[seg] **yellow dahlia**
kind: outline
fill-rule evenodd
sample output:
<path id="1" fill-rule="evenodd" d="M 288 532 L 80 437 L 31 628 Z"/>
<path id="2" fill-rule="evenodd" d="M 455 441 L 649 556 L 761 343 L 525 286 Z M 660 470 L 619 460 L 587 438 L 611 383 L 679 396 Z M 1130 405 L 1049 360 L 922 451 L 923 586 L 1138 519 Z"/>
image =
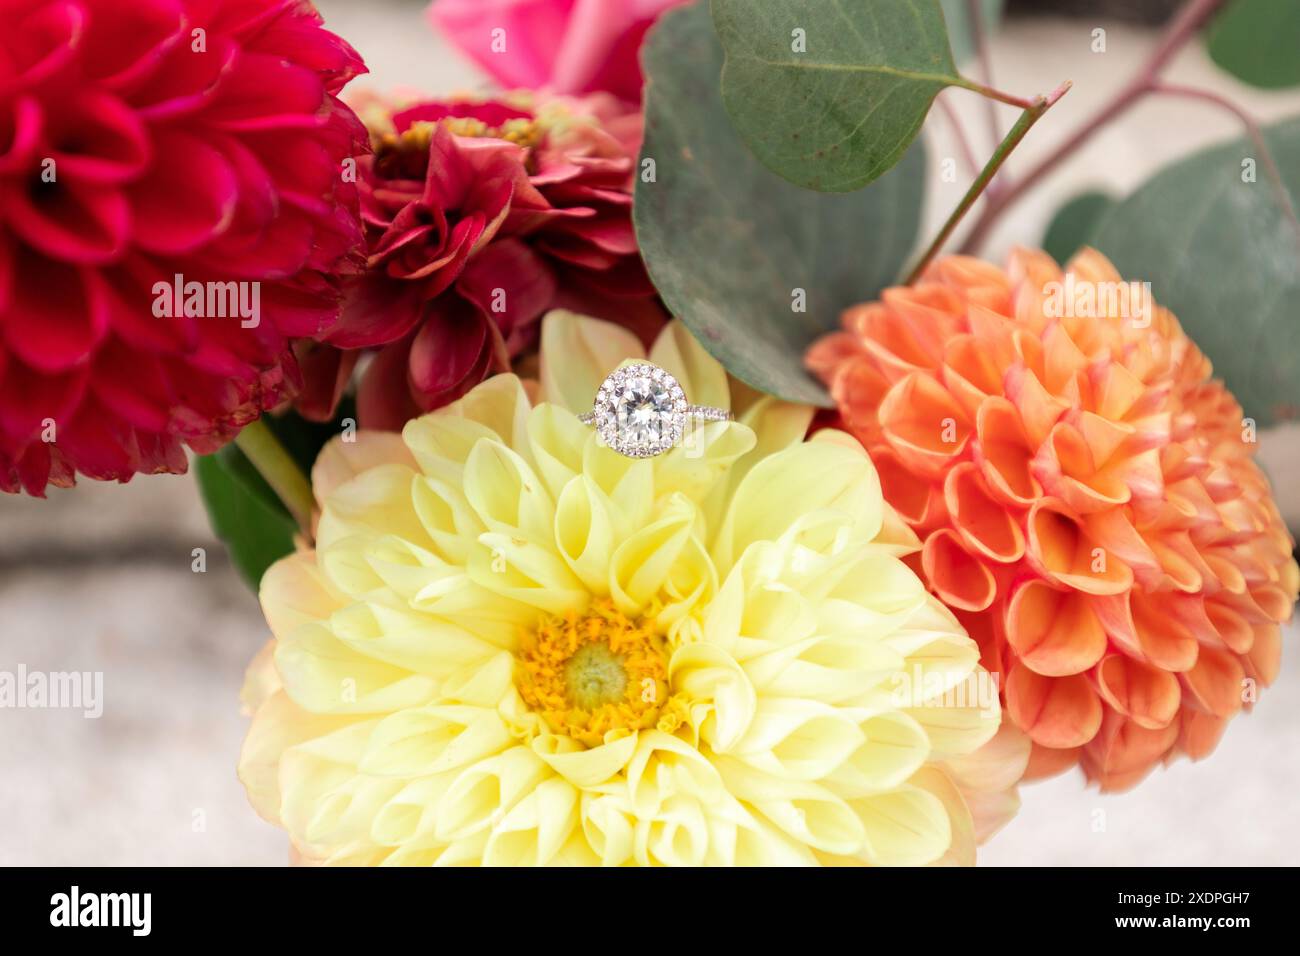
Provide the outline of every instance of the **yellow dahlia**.
<path id="1" fill-rule="evenodd" d="M 1028 741 L 999 731 L 999 708 L 975 644 L 901 559 L 919 542 L 883 501 L 874 467 L 856 440 L 832 430 L 804 440 L 812 412 L 735 386 L 679 324 L 667 326 L 648 358 L 675 376 L 694 402 L 734 409 L 737 421 L 706 423 L 674 450 L 653 459 L 625 459 L 580 422 L 607 371 L 644 353 L 630 332 L 563 312 L 544 320 L 539 384 L 499 374 L 457 402 L 409 423 L 401 436 L 373 433 L 327 447 L 312 476 L 321 509 L 314 552 L 302 551 L 274 565 L 262 582 L 261 601 L 275 640 L 250 669 L 246 700 L 256 712 L 241 758 L 240 776 L 257 811 L 289 832 L 296 853 L 305 861 L 358 864 L 917 864 L 973 861 L 975 843 L 1016 809 L 1012 786 L 1028 759 Z"/>
<path id="2" fill-rule="evenodd" d="M 1001 674 L 1008 719 L 1034 741 L 1031 777 L 1079 766 L 1105 790 L 1131 787 L 1164 760 L 1208 755 L 1228 723 L 1279 672 L 1281 624 L 1291 616 L 1299 578 L 1290 538 L 1254 457 L 1253 426 L 1169 311 L 1155 305 L 1143 284 L 1124 282 L 1104 256 L 1086 249 L 1062 271 L 1045 253 L 1020 250 L 1006 271 L 964 256 L 937 261 L 915 287 L 886 289 L 881 300 L 847 310 L 843 329 L 814 345 L 808 363 L 829 383 L 847 427 L 865 444 L 880 472 L 886 498 L 925 542 L 918 561 L 932 590 L 951 607 L 982 646 L 986 667 Z"/>

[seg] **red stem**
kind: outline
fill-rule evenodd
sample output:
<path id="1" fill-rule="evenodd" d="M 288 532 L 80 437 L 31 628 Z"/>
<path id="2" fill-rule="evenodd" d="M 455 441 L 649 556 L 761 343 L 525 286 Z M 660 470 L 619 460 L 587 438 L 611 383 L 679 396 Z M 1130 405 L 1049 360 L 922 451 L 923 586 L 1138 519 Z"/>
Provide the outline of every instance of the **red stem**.
<path id="1" fill-rule="evenodd" d="M 952 130 L 964 163 L 972 177 L 978 174 L 980 167 L 966 134 L 965 130 L 955 109 L 945 96 L 941 93 L 937 98 L 937 102 L 945 118 Z"/>

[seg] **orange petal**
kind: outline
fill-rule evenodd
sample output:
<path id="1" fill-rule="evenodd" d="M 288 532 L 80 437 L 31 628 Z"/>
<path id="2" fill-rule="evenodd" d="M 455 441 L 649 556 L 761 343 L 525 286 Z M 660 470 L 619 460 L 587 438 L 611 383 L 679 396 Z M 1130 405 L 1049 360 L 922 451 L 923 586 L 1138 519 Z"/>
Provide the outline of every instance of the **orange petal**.
<path id="1" fill-rule="evenodd" d="M 1034 453 L 1015 407 L 1003 397 L 991 397 L 980 406 L 976 418 L 977 444 L 975 449 L 976 457 L 993 494 L 1005 502 L 1027 508 L 1041 495 L 1041 487 L 1033 476 L 1030 466 Z"/>
<path id="2" fill-rule="evenodd" d="M 1139 656 L 1159 668 L 1174 672 L 1185 672 L 1196 664 L 1200 646 L 1186 622 L 1186 616 L 1176 613 L 1176 605 L 1168 596 L 1150 595 L 1134 591 L 1131 596 L 1131 610 Z"/>
<path id="3" fill-rule="evenodd" d="M 878 418 L 879 405 L 889 388 L 889 383 L 868 360 L 851 360 L 840 367 L 831 381 L 832 394 L 846 423 L 865 445 L 869 445 L 877 439 L 880 433 Z"/>
<path id="4" fill-rule="evenodd" d="M 862 354 L 862 349 L 856 336 L 848 332 L 833 332 L 818 339 L 809 349 L 804 358 L 805 366 L 815 375 L 825 381 L 829 382 L 838 369 L 848 362 Z"/>
<path id="5" fill-rule="evenodd" d="M 1250 590 L 1255 602 L 1271 621 L 1278 623 L 1283 623 L 1290 619 L 1295 603 L 1293 595 L 1274 585 L 1252 587 Z"/>
<path id="6" fill-rule="evenodd" d="M 1121 654 L 1110 654 L 1098 666 L 1095 673 L 1096 686 L 1104 702 L 1142 728 L 1157 729 L 1168 726 L 1177 715 L 1181 698 L 1179 681 L 1173 674 Z"/>
<path id="7" fill-rule="evenodd" d="M 1106 634 L 1087 597 L 1077 592 L 1056 590 L 1040 580 L 1025 582 L 1012 596 L 1006 614 L 1007 640 L 1025 666 L 1038 674 L 1051 677 L 1079 674 L 1089 669 L 1100 660 L 1107 647 Z"/>
<path id="8" fill-rule="evenodd" d="M 1236 654 L 1246 654 L 1251 650 L 1255 636 L 1254 630 L 1246 620 L 1222 602 L 1215 600 L 1207 600 L 1205 604 L 1206 614 L 1224 645 Z"/>
<path id="9" fill-rule="evenodd" d="M 1228 720 L 1199 711 L 1186 709 L 1182 713 L 1180 722 L 1179 747 L 1193 760 L 1202 759 L 1213 752 L 1227 727 Z"/>
<path id="10" fill-rule="evenodd" d="M 886 374 L 895 379 L 917 369 L 933 370 L 938 368 L 943 355 L 943 337 L 938 324 L 944 320 L 951 324 L 951 318 L 925 306 L 910 306 L 896 295 L 897 289 L 886 290 L 884 307 L 868 307 L 858 320 L 865 348 L 878 362 Z"/>
<path id="11" fill-rule="evenodd" d="M 1049 328 L 1044 338 L 1044 383 L 1047 389 L 1054 394 L 1061 394 L 1069 387 L 1072 380 L 1088 366 L 1088 359 L 1070 337 L 1062 325 L 1058 323 Z"/>
<path id="12" fill-rule="evenodd" d="M 1029 532 L 1027 556 L 1036 570 L 1063 585 L 1096 595 L 1117 594 L 1129 589 L 1133 582 L 1133 574 L 1127 564 L 1093 539 L 1079 522 L 1049 498 L 1034 504 L 1028 519 Z"/>
<path id="13" fill-rule="evenodd" d="M 1085 515 L 1083 521 L 1090 537 L 1105 544 L 1107 550 L 1130 567 L 1138 584 L 1147 588 L 1155 588 L 1163 578 L 1163 571 L 1159 562 L 1142 535 L 1133 525 L 1126 513 L 1126 509 L 1117 508 L 1095 514 Z"/>
<path id="14" fill-rule="evenodd" d="M 1148 388 L 1139 378 L 1118 362 L 1109 362 L 1093 370 L 1092 379 L 1095 408 L 1091 409 L 1104 418 L 1114 421 L 1124 421 L 1129 413 L 1144 395 Z"/>
<path id="15" fill-rule="evenodd" d="M 903 463 L 924 475 L 937 476 L 965 449 L 971 430 L 969 420 L 954 398 L 937 379 L 927 373 L 916 372 L 895 383 L 879 406 L 880 424 L 886 438 Z"/>
<path id="16" fill-rule="evenodd" d="M 977 611 L 989 608 L 996 595 L 996 582 L 993 575 L 982 561 L 965 549 L 956 533 L 949 529 L 941 529 L 928 536 L 922 551 L 922 565 L 925 577 L 931 588 L 945 603 L 962 610 Z"/>
<path id="17" fill-rule="evenodd" d="M 1033 743 L 1029 761 L 1022 779 L 1026 781 L 1038 780 L 1058 775 L 1076 765 L 1081 751 L 1079 747 L 1060 749 L 1047 747 Z"/>
<path id="18" fill-rule="evenodd" d="M 1009 368 L 1005 378 L 1005 393 L 1017 409 L 1030 442 L 1035 447 L 1041 445 L 1056 422 L 1069 407 L 1067 402 L 1048 393 L 1034 373 L 1022 364 Z"/>
<path id="19" fill-rule="evenodd" d="M 1089 779 L 1098 781 L 1103 789 L 1110 792 L 1127 789 L 1136 784 L 1165 757 L 1178 740 L 1180 727 L 1172 723 L 1167 727 L 1155 729 L 1145 728 L 1112 711 L 1098 733 L 1084 749 L 1081 762 Z"/>
<path id="20" fill-rule="evenodd" d="M 892 450 L 883 445 L 870 450 L 870 456 L 880 479 L 883 495 L 889 503 L 909 525 L 921 525 L 934 520 L 931 504 L 932 495 L 931 486 L 919 480 L 904 467 Z"/>
<path id="21" fill-rule="evenodd" d="M 1203 568 L 1206 574 L 1210 570 L 1200 560 L 1185 533 L 1170 532 L 1165 534 L 1151 537 L 1148 542 L 1164 573 L 1162 591 L 1170 587 L 1188 594 L 1202 591 L 1204 580 Z"/>
<path id="22" fill-rule="evenodd" d="M 950 520 L 967 545 L 986 558 L 1001 563 L 1010 563 L 1020 560 L 1024 551 L 1024 536 L 1019 524 L 1005 508 L 993 499 L 975 464 L 964 461 L 949 472 L 944 484 L 944 497 Z"/>
<path id="23" fill-rule="evenodd" d="M 1181 674 L 1181 680 L 1189 703 L 1217 717 L 1226 718 L 1235 714 L 1242 706 L 1244 671 L 1236 655 L 1218 648 L 1201 646 L 1195 666 Z"/>
<path id="24" fill-rule="evenodd" d="M 1281 632 L 1278 625 L 1268 624 L 1254 626 L 1254 638 L 1251 649 L 1243 662 L 1250 676 L 1263 686 L 1268 686 L 1274 681 L 1280 671 L 1281 655 Z"/>
<path id="25" fill-rule="evenodd" d="M 1103 710 L 1101 702 L 1086 676 L 1045 677 L 1018 663 L 1012 667 L 1008 677 L 1006 691 L 1006 708 L 1012 720 L 1038 744 L 1059 749 L 1080 746 L 1091 740 L 1101 726 Z"/>
<path id="26" fill-rule="evenodd" d="M 1100 466 L 1107 464 L 1132 435 L 1133 431 L 1131 426 L 1111 421 L 1091 412 L 1083 411 L 1077 415 L 1076 425 L 1086 441 L 1093 459 Z"/>
<path id="27" fill-rule="evenodd" d="M 944 354 L 944 362 L 940 372 L 943 382 L 958 399 L 968 415 L 974 415 L 985 398 L 991 395 L 1000 395 L 1002 391 L 1002 364 L 993 346 L 997 343 L 972 335 L 960 335 L 947 343 Z"/>
<path id="28" fill-rule="evenodd" d="M 1114 508 L 1126 502 L 1131 497 L 1127 485 L 1113 473 L 1099 470 L 1088 444 L 1080 431 L 1066 422 L 1058 422 L 1049 434 L 1048 439 L 1040 448 L 1032 464 L 1033 471 L 1047 494 L 1060 498 L 1077 514 L 1087 514 Z"/>

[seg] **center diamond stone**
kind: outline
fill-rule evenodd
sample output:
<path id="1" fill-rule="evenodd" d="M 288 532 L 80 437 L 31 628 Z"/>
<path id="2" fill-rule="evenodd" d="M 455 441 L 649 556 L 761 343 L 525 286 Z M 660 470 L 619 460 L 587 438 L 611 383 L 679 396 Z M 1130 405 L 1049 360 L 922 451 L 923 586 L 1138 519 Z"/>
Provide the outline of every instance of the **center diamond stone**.
<path id="1" fill-rule="evenodd" d="M 667 385 L 648 376 L 635 376 L 625 381 L 615 396 L 615 414 L 618 428 L 624 440 L 634 443 L 657 444 L 668 437 L 674 419 L 675 403 Z"/>

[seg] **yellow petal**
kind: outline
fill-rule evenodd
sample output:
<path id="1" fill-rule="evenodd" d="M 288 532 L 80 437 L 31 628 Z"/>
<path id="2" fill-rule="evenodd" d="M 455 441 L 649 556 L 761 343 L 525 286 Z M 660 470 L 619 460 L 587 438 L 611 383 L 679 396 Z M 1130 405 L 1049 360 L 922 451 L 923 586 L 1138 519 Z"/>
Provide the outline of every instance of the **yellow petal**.
<path id="1" fill-rule="evenodd" d="M 456 840 L 487 829 L 500 819 L 550 774 L 548 766 L 526 746 L 516 746 L 502 753 L 479 762 L 461 771 L 438 803 L 436 832 L 440 839 Z"/>
<path id="2" fill-rule="evenodd" d="M 724 753 L 733 748 L 749 729 L 757 706 L 757 697 L 754 689 L 743 669 L 723 648 L 708 642 L 680 646 L 673 654 L 669 668 L 669 680 L 674 692 L 682 694 L 687 701 L 692 720 L 701 736 L 715 752 Z"/>
<path id="3" fill-rule="evenodd" d="M 433 549 L 434 543 L 425 532 L 413 505 L 411 489 L 417 473 L 405 465 L 390 464 L 375 467 L 338 486 L 324 503 L 317 529 L 317 550 L 326 550 L 335 543 L 354 535 L 365 538 L 393 535 L 404 538 L 422 547 Z"/>
<path id="4" fill-rule="evenodd" d="M 572 570 L 594 596 L 608 595 L 611 562 L 619 529 L 615 527 L 612 514 L 613 508 L 608 498 L 595 482 L 585 476 L 576 476 L 560 492 L 555 512 L 554 532 L 557 549 Z"/>
<path id="5" fill-rule="evenodd" d="M 832 706 L 809 700 L 764 697 L 759 699 L 753 718 L 744 737 L 735 744 L 734 751 L 738 758 L 764 772 L 794 780 L 819 780 L 827 777 L 867 740 L 855 722 Z"/>
<path id="6" fill-rule="evenodd" d="M 730 567 L 753 541 L 775 541 L 806 517 L 817 512 L 830 512 L 850 522 L 853 533 L 864 541 L 875 537 L 882 519 L 882 501 L 876 472 L 864 452 L 828 440 L 794 445 L 760 462 L 741 480 L 711 551 L 720 571 Z"/>
<path id="7" fill-rule="evenodd" d="M 726 371 L 698 342 L 680 320 L 674 319 L 662 328 L 648 356 L 650 362 L 664 369 L 675 377 L 692 404 L 730 409 L 730 392 Z"/>
<path id="8" fill-rule="evenodd" d="M 382 713 L 428 702 L 436 691 L 436 683 L 433 679 L 361 654 L 336 637 L 326 623 L 313 623 L 300 627 L 277 643 L 275 662 L 286 692 L 299 706 L 315 713 Z"/>
<path id="9" fill-rule="evenodd" d="M 322 502 L 339 486 L 372 467 L 384 464 L 400 464 L 412 469 L 417 467 L 416 461 L 400 435 L 390 432 L 362 430 L 350 435 L 338 435 L 331 438 L 321 449 L 311 470 L 311 483 L 318 502 Z"/>
<path id="10" fill-rule="evenodd" d="M 554 517 L 552 500 L 534 471 L 518 453 L 496 441 L 482 440 L 475 445 L 465 464 L 464 483 L 466 499 L 489 531 L 520 536 L 539 544 L 552 540 Z"/>
<path id="11" fill-rule="evenodd" d="M 644 358 L 644 350 L 634 334 L 613 323 L 583 316 L 564 310 L 552 310 L 543 317 L 541 329 L 541 388 L 546 400 L 579 415 L 591 410 L 600 383 L 625 360 Z"/>
<path id="12" fill-rule="evenodd" d="M 484 864 L 495 866 L 540 866 L 549 864 L 565 844 L 578 823 L 578 790 L 571 784 L 558 776 L 543 781 L 507 812 L 494 827 L 484 852 Z"/>
<path id="13" fill-rule="evenodd" d="M 359 769 L 364 773 L 382 776 L 414 777 L 435 775 L 474 763 L 503 751 L 514 743 L 508 729 L 495 709 L 462 706 L 442 705 L 401 711 L 383 718 L 376 727 L 359 762 Z"/>
<path id="14" fill-rule="evenodd" d="M 543 733 L 532 740 L 532 750 L 557 773 L 576 786 L 589 789 L 607 781 L 626 766 L 637 746 L 637 733 L 610 731 L 601 745 L 586 749 L 568 737 Z"/>
<path id="15" fill-rule="evenodd" d="M 939 859 L 948 849 L 952 840 L 952 826 L 946 806 L 935 794 L 916 786 L 906 786 L 896 790 L 851 801 L 851 806 L 863 825 L 865 832 L 864 856 L 871 864 L 910 866 L 924 865 Z"/>
<path id="16" fill-rule="evenodd" d="M 300 625 L 326 617 L 344 603 L 342 596 L 332 588 L 318 567 L 313 552 L 298 552 L 281 559 L 271 566 L 263 576 L 259 589 L 259 601 L 272 633 L 278 637 L 288 633 Z"/>
<path id="17" fill-rule="evenodd" d="M 238 777 L 245 787 L 250 801 L 257 813 L 272 824 L 280 824 L 281 794 L 279 780 L 280 761 L 285 750 L 303 741 L 328 734 L 352 723 L 355 718 L 315 714 L 298 707 L 283 690 L 272 694 L 257 710 L 241 749 L 238 765 Z"/>

